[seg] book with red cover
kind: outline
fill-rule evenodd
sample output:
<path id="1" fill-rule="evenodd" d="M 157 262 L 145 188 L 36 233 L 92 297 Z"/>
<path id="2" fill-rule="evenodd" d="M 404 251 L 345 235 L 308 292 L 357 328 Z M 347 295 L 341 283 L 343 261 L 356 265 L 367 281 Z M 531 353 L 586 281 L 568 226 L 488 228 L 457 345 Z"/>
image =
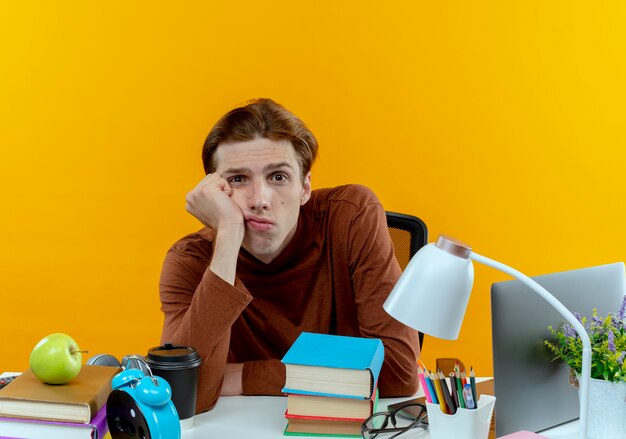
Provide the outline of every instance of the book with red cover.
<path id="1" fill-rule="evenodd" d="M 104 406 L 93 418 L 88 424 L 78 423 L 74 423 L 46 421 L 32 419 L 10 418 L 4 418 L 0 417 L 0 438 L 40 439 L 44 438 L 49 439 L 102 439 L 108 431 L 108 426 L 106 420 L 106 406 Z"/>
<path id="2" fill-rule="evenodd" d="M 285 414 L 285 418 L 289 420 L 294 419 L 311 420 L 316 421 L 314 420 L 327 421 L 342 421 L 357 422 L 361 423 L 367 418 L 355 418 L 333 417 L 329 416 L 299 415 L 291 414 L 287 411 Z"/>

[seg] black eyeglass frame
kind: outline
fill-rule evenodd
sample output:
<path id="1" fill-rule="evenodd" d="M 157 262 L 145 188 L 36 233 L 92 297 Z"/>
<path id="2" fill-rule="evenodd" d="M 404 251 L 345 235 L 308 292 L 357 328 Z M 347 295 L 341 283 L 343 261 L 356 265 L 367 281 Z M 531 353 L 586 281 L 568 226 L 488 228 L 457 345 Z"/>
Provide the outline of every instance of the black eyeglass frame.
<path id="1" fill-rule="evenodd" d="M 398 407 L 391 411 L 387 411 L 374 413 L 365 420 L 361 426 L 361 436 L 365 439 L 373 439 L 381 434 L 396 433 L 386 439 L 395 438 L 401 434 L 414 428 L 421 428 L 428 429 L 428 423 L 427 418 L 428 416 L 426 406 L 420 403 L 410 402 L 405 405 Z M 414 421 L 404 427 L 397 427 L 396 415 L 401 411 L 410 407 L 420 407 L 421 411 Z M 371 428 L 366 425 L 378 416 L 386 416 L 380 428 Z M 387 428 L 390 420 L 393 427 Z"/>

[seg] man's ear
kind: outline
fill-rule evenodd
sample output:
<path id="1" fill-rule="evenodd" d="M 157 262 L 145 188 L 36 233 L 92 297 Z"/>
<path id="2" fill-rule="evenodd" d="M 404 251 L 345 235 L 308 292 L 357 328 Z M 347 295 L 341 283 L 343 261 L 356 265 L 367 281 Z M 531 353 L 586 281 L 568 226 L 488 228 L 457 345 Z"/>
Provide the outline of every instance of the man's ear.
<path id="1" fill-rule="evenodd" d="M 311 181 L 310 183 L 311 176 L 311 172 L 308 172 L 303 181 L 303 189 L 301 197 L 301 205 L 303 205 L 310 199 L 311 191 Z"/>

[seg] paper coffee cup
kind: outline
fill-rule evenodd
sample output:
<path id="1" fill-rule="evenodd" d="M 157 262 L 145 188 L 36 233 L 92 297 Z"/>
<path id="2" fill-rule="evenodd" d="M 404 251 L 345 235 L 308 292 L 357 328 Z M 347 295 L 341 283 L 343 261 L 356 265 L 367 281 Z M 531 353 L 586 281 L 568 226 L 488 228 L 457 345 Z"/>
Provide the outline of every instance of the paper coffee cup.
<path id="1" fill-rule="evenodd" d="M 198 353 L 193 347 L 183 346 L 177 346 L 167 343 L 162 346 L 154 347 L 150 349 L 146 358 L 146 362 L 150 367 L 154 375 L 164 378 L 170 384 L 172 391 L 172 400 L 180 418 L 181 430 L 187 430 L 192 427 L 195 414 L 198 376 L 198 371 L 202 361 Z"/>

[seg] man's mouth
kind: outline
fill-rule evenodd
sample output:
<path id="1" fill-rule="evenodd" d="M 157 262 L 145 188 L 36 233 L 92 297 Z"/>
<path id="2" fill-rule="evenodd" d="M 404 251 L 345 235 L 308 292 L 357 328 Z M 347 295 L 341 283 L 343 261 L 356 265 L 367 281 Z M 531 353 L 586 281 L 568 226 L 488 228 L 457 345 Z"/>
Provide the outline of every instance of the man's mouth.
<path id="1" fill-rule="evenodd" d="M 272 221 L 259 217 L 251 216 L 245 218 L 245 224 L 253 230 L 263 232 L 268 231 L 273 228 L 274 225 Z"/>

